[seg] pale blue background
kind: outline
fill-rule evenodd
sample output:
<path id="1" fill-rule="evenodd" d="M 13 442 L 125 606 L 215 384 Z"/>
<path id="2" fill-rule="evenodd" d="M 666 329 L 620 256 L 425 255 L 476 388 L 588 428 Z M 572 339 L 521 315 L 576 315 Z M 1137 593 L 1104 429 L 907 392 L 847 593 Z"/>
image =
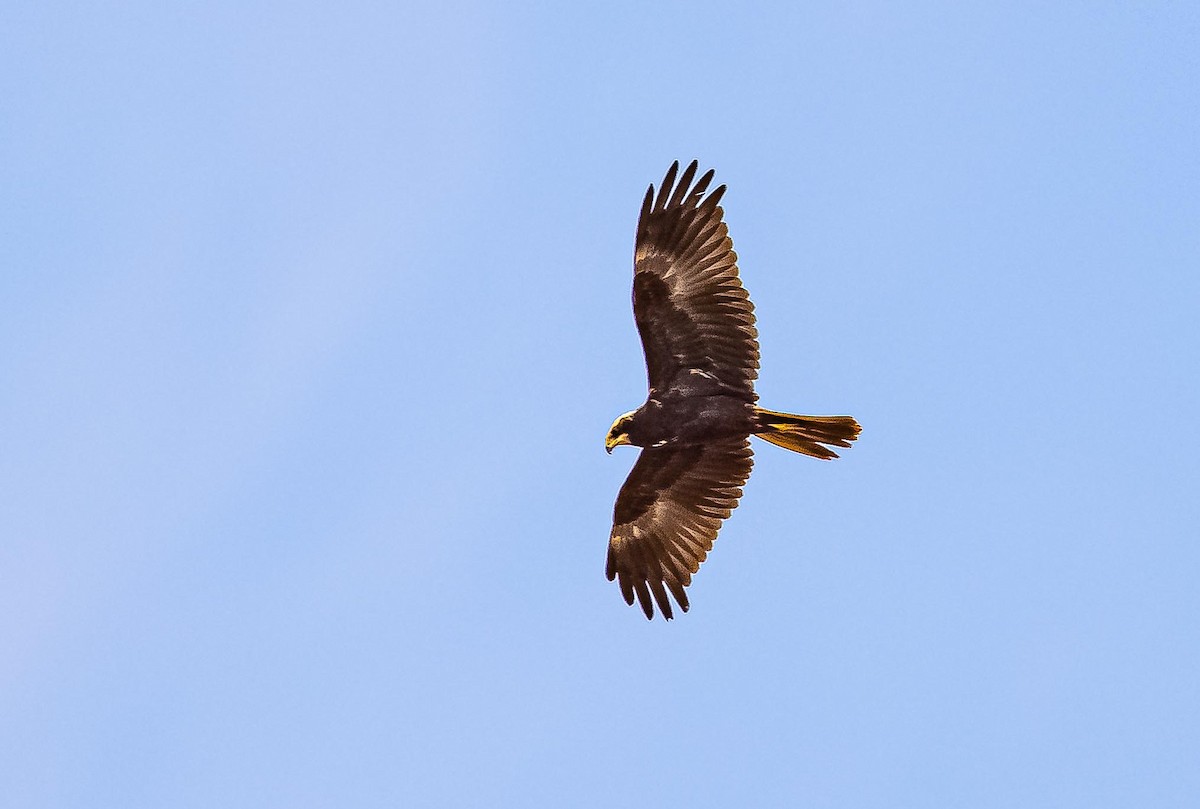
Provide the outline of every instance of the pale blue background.
<path id="1" fill-rule="evenodd" d="M 1194 3 L 840 4 L 92 3 L 37 2 L 7 7 L 0 33 L 0 797 L 3 807 L 483 806 L 1180 807 L 1200 805 L 1200 349 L 1200 12 Z M 691 590 L 693 611 L 674 623 L 646 622 L 602 576 L 612 500 L 636 453 L 602 451 L 609 422 L 644 397 L 644 369 L 628 303 L 634 221 L 643 192 L 677 158 L 716 167 L 745 280 L 758 306 L 764 361 L 759 392 L 770 408 L 855 414 L 865 433 L 842 460 L 826 465 L 762 444 L 746 495 Z"/>

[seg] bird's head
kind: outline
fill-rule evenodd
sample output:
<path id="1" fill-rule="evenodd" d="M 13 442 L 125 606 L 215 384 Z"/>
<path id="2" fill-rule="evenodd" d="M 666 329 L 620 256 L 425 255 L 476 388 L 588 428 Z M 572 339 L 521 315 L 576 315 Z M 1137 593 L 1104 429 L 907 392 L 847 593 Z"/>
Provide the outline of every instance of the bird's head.
<path id="1" fill-rule="evenodd" d="M 631 444 L 627 429 L 631 420 L 633 415 L 633 410 L 620 416 L 616 419 L 610 428 L 605 440 L 605 444 L 606 452 L 611 453 L 614 447 L 621 445 L 627 445 Z"/>

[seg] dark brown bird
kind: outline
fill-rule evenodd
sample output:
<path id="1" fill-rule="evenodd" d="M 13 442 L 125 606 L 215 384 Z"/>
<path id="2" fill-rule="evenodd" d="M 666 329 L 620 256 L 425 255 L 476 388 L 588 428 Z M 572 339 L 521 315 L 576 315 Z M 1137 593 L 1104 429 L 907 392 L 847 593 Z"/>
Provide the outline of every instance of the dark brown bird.
<path id="1" fill-rule="evenodd" d="M 636 235 L 632 307 L 646 358 L 649 391 L 646 403 L 616 419 L 606 437 L 606 451 L 625 443 L 643 448 L 616 501 L 606 567 L 608 580 L 617 579 L 625 601 L 632 606 L 635 596 L 647 618 L 653 618 L 655 602 L 666 619 L 674 617 L 668 590 L 684 612 L 690 607 L 685 589 L 712 547 L 721 524 L 736 506 L 752 467 L 751 434 L 792 451 L 823 459 L 838 457 L 829 446 L 850 447 L 861 426 L 850 416 L 801 416 L 759 409 L 754 386 L 760 359 L 753 307 L 738 275 L 737 259 L 719 203 L 726 189 L 724 184 L 705 196 L 714 174 L 711 169 L 692 185 L 699 164 L 693 160 L 676 182 L 679 164 L 672 164 L 657 195 L 651 184 L 642 204 Z"/>

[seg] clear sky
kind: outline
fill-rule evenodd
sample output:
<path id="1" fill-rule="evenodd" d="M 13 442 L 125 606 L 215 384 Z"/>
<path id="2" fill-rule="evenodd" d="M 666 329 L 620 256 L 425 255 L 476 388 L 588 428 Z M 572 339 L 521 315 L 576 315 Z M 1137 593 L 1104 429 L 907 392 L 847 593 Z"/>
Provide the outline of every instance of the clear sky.
<path id="1" fill-rule="evenodd" d="M 542 806 L 1082 807 L 1200 805 L 1200 8 L 1193 3 L 915 4 L 135 3 L 21 3 L 6 10 L 0 33 L 0 799 L 3 807 Z M 645 397 L 644 367 L 629 305 L 633 230 L 642 194 L 677 158 L 716 168 L 745 283 L 757 304 L 763 359 L 759 391 L 767 408 L 856 415 L 865 431 L 841 460 L 825 464 L 760 443 L 746 494 L 691 588 L 692 611 L 674 622 L 647 622 L 603 575 L 613 499 L 637 451 L 602 449 L 608 424 Z"/>

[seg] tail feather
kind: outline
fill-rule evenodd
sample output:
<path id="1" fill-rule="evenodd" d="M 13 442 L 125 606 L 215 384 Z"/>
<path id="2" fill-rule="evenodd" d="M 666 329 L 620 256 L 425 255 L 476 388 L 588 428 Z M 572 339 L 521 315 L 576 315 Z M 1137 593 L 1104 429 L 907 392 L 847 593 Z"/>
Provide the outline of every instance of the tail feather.
<path id="1" fill-rule="evenodd" d="M 847 447 L 860 435 L 861 427 L 854 418 L 847 416 L 803 416 L 755 408 L 758 424 L 755 434 L 769 442 L 786 449 L 821 459 L 833 459 L 839 456 L 825 445 Z"/>

